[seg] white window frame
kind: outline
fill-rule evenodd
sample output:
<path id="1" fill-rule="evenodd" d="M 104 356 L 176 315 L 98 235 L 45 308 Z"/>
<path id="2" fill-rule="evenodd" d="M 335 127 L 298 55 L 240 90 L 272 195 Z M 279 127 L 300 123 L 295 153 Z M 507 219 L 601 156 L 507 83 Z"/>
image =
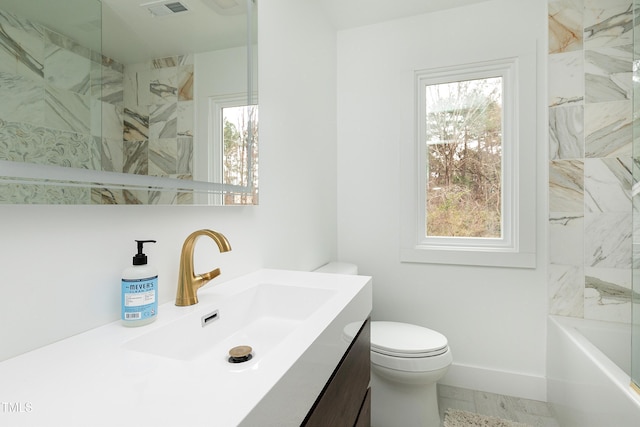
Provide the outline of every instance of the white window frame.
<path id="1" fill-rule="evenodd" d="M 245 93 L 232 94 L 213 96 L 209 97 L 208 134 L 208 147 L 210 147 L 207 159 L 208 181 L 211 182 L 223 183 L 223 136 L 224 126 L 222 118 L 222 112 L 224 108 L 233 107 L 239 107 L 256 104 L 249 104 L 246 92 Z M 216 205 L 222 205 L 224 200 L 222 194 L 214 194 L 210 196 L 213 198 L 212 203 Z M 257 99 L 257 94 L 254 94 L 253 99 Z"/>
<path id="2" fill-rule="evenodd" d="M 401 195 L 401 217 L 403 225 L 401 235 L 401 261 L 406 262 L 536 268 L 535 238 L 535 221 L 536 199 L 535 187 L 536 141 L 535 56 L 504 58 L 478 63 L 433 69 L 414 71 L 414 135 L 413 148 L 402 153 L 402 161 L 408 168 L 401 168 L 404 174 Z M 426 85 L 487 78 L 501 76 L 503 83 L 502 191 L 502 236 L 498 238 L 478 238 L 426 236 L 426 225 L 427 146 L 425 142 L 426 120 Z M 533 118 L 525 118 L 524 114 L 532 114 Z"/>

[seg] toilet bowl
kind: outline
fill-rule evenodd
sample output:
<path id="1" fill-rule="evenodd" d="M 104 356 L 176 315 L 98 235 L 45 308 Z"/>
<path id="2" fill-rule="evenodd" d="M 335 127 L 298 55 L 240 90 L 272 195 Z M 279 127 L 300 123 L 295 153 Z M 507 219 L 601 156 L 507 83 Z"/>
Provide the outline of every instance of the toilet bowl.
<path id="1" fill-rule="evenodd" d="M 453 360 L 446 337 L 440 333 L 424 327 L 406 323 L 387 321 L 371 321 L 371 427 L 394 427 L 399 425 L 421 427 L 440 427 L 440 420 L 437 397 L 437 381 L 444 376 Z M 357 267 L 352 264 L 342 263 L 330 263 L 314 271 L 328 273 L 357 274 Z"/>

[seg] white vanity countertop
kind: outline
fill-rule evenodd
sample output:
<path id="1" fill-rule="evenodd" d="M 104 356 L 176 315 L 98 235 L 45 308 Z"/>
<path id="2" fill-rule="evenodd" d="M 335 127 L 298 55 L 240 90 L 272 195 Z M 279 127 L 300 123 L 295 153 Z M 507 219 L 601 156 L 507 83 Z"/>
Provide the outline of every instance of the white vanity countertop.
<path id="1" fill-rule="evenodd" d="M 37 427 L 58 426 L 125 427 L 164 426 L 181 427 L 211 426 L 222 427 L 239 425 L 272 389 L 281 390 L 285 386 L 274 387 L 291 367 L 304 357 L 322 361 L 322 366 L 312 373 L 316 396 L 348 347 L 348 343 L 338 344 L 334 350 L 327 351 L 326 343 L 318 344 L 321 336 L 334 335 L 349 322 L 364 322 L 371 310 L 371 277 L 349 276 L 279 270 L 260 270 L 253 273 L 199 290 L 199 304 L 188 307 L 176 307 L 172 301 L 160 306 L 157 320 L 149 326 L 126 328 L 118 321 L 38 349 L 0 363 L 0 425 Z M 216 301 L 250 288 L 257 283 L 268 283 L 340 290 L 298 328 L 289 333 L 279 345 L 262 354 L 257 352 L 253 360 L 237 365 L 226 363 L 226 352 L 205 353 L 187 361 L 131 349 L 130 341 L 191 315 L 196 318 L 216 307 Z M 298 413 L 311 406 L 310 397 L 301 392 Z M 266 410 L 262 409 L 253 413 L 280 413 L 288 408 Z M 275 418 L 271 420 L 264 419 L 264 425 L 277 425 L 281 422 Z M 290 425 L 299 425 L 300 420 L 296 414 Z M 296 402 L 290 402 L 293 414 Z M 293 396 L 296 390 L 288 390 Z"/>

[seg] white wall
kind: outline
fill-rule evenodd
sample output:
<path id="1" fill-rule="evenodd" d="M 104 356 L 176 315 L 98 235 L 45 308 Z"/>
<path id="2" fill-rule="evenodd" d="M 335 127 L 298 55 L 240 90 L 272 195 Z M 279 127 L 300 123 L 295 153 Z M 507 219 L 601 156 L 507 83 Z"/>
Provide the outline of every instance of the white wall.
<path id="1" fill-rule="evenodd" d="M 196 251 L 196 270 L 203 270 L 219 265 L 223 273 L 214 283 L 263 267 L 309 270 L 336 257 L 336 245 L 335 46 L 335 32 L 324 21 L 310 0 L 271 0 L 261 3 L 259 12 L 260 74 L 260 178 L 261 206 L 255 207 L 57 206 L 0 206 L 0 361 L 13 356 L 119 318 L 119 280 L 122 269 L 129 265 L 135 250 L 134 239 L 155 239 L 159 242 L 146 250 L 150 260 L 159 269 L 161 302 L 171 301 L 175 294 L 180 249 L 185 237 L 198 228 L 213 228 L 225 234 L 233 247 L 232 253 L 218 254 L 211 243 L 201 240 Z"/>
<path id="2" fill-rule="evenodd" d="M 410 322 L 438 330 L 448 337 L 454 356 L 454 364 L 444 382 L 459 386 L 543 400 L 545 396 L 546 258 L 546 128 L 545 123 L 544 58 L 546 38 L 546 4 L 537 0 L 496 0 L 465 7 L 338 32 L 338 253 L 341 260 L 358 263 L 361 273 L 374 276 L 374 318 Z M 412 137 L 411 118 L 413 103 L 411 92 L 414 70 L 461 64 L 490 59 L 484 56 L 486 48 L 497 41 L 508 42 L 521 34 L 538 41 L 538 83 L 537 98 L 538 125 L 537 152 L 537 192 L 529 197 L 537 197 L 537 269 L 518 269 L 399 263 L 400 234 L 399 184 L 403 173 L 411 173 L 400 169 L 400 145 Z"/>

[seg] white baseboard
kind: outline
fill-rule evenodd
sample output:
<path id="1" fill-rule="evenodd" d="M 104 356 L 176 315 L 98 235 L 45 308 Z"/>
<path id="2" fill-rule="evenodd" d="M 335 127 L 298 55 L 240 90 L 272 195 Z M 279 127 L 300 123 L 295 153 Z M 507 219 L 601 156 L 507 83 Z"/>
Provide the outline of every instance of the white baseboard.
<path id="1" fill-rule="evenodd" d="M 453 363 L 450 367 L 448 373 L 438 382 L 442 384 L 457 387 L 534 400 L 547 402 L 546 379 L 544 376 L 536 376 L 523 373 L 489 369 L 480 367 Z"/>

